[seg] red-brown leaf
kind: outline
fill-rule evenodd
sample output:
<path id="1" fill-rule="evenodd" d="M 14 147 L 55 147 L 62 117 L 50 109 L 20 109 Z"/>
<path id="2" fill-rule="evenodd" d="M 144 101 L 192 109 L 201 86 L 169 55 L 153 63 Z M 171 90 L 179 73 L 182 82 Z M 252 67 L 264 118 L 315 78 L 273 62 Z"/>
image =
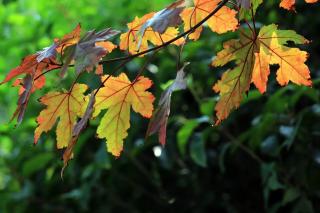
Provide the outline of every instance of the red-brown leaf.
<path id="1" fill-rule="evenodd" d="M 160 144 L 165 145 L 166 141 L 166 131 L 168 119 L 170 114 L 171 98 L 172 93 L 175 91 L 186 89 L 187 85 L 186 79 L 185 78 L 185 74 L 184 70 L 188 63 L 186 63 L 178 72 L 175 80 L 170 87 L 163 92 L 159 101 L 158 106 L 158 107 L 154 113 L 149 123 L 148 129 L 146 134 L 146 138 L 156 133 L 157 131 L 159 134 L 159 140 Z"/>

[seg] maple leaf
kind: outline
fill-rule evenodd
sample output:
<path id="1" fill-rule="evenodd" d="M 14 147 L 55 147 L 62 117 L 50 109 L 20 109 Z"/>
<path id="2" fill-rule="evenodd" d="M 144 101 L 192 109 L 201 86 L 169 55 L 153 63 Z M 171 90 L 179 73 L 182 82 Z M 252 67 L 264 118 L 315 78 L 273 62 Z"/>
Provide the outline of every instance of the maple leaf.
<path id="1" fill-rule="evenodd" d="M 112 29 L 111 28 L 107 28 L 107 29 L 97 32 L 93 30 L 86 33 L 86 35 L 77 43 L 68 47 L 65 54 L 65 62 L 61 70 L 60 76 L 63 77 L 72 60 L 75 60 L 75 69 L 77 74 L 78 74 L 85 70 L 89 71 L 93 69 L 104 56 L 112 51 L 116 46 L 111 43 L 106 41 L 120 32 Z"/>
<path id="2" fill-rule="evenodd" d="M 231 111 L 239 106 L 244 95 L 249 89 L 251 82 L 254 83 L 261 93 L 265 93 L 270 69 L 270 65 L 276 64 L 280 67 L 277 71 L 277 80 L 282 87 L 291 81 L 299 85 L 311 86 L 310 72 L 305 63 L 307 59 L 308 54 L 304 51 L 286 46 L 287 42 L 291 41 L 297 44 L 304 44 L 309 42 L 305 38 L 290 30 L 278 30 L 276 25 L 272 24 L 267 26 L 262 27 L 258 35 L 254 32 L 250 31 L 250 33 L 242 32 L 239 39 L 234 39 L 224 43 L 224 49 L 218 53 L 212 64 L 214 66 L 222 66 L 232 61 L 236 62 L 235 68 L 228 70 L 223 74 L 222 79 L 215 84 L 213 88 L 215 92 L 220 92 L 220 99 L 216 105 L 217 117 L 217 124 L 229 116 Z"/>
<path id="3" fill-rule="evenodd" d="M 295 4 L 296 0 L 281 0 L 280 4 L 280 8 L 281 7 L 288 10 L 295 10 Z M 314 3 L 318 2 L 318 0 L 305 0 L 306 3 Z"/>
<path id="4" fill-rule="evenodd" d="M 136 17 L 133 22 L 127 24 L 129 29 L 128 32 L 121 34 L 120 39 L 120 44 L 119 46 L 121 50 L 127 50 L 131 54 L 136 54 L 140 52 L 146 51 L 148 48 L 148 41 L 155 45 L 158 46 L 174 38 L 179 35 L 179 30 L 173 27 L 166 28 L 165 32 L 161 34 L 161 33 L 153 31 L 151 27 L 145 28 L 147 29 L 142 29 L 145 23 L 153 17 L 156 13 L 153 12 L 145 15 L 141 18 Z M 184 38 L 182 38 L 172 43 L 179 46 L 184 42 Z"/>
<path id="5" fill-rule="evenodd" d="M 277 25 L 273 24 L 261 29 L 259 34 L 260 40 L 260 51 L 269 56 L 268 59 L 270 64 L 278 64 L 279 68 L 277 72 L 277 80 L 279 84 L 283 86 L 287 84 L 291 81 L 296 84 L 301 85 L 311 86 L 310 73 L 309 69 L 305 63 L 308 57 L 308 53 L 297 48 L 291 48 L 284 45 L 289 41 L 292 41 L 297 44 L 305 44 L 310 42 L 303 37 L 290 30 L 278 30 Z"/>
<path id="6" fill-rule="evenodd" d="M 119 48 L 122 50 L 128 50 L 129 53 L 134 54 L 138 53 L 140 51 L 142 52 L 148 49 L 148 41 L 145 39 L 140 40 L 139 37 L 139 32 L 144 23 L 156 13 L 151 13 L 147 14 L 140 18 L 139 17 L 135 17 L 135 19 L 131 22 L 127 24 L 128 30 L 129 31 L 120 35 L 120 43 Z"/>
<path id="7" fill-rule="evenodd" d="M 168 120 L 170 113 L 171 100 L 171 96 L 174 91 L 182 90 L 186 89 L 187 85 L 184 69 L 190 63 L 186 63 L 177 73 L 176 79 L 174 81 L 162 94 L 159 101 L 158 106 L 158 107 L 154 113 L 149 123 L 148 129 L 146 134 L 146 138 L 153 134 L 154 134 L 159 131 L 159 140 L 160 144 L 165 145 L 166 141 L 166 129 Z"/>
<path id="8" fill-rule="evenodd" d="M 104 87 L 99 90 L 96 95 L 96 102 L 94 106 L 95 111 L 92 117 L 96 117 L 103 109 L 107 109 L 107 111 L 101 120 L 97 130 L 97 134 L 99 138 L 105 138 L 107 141 L 107 150 L 116 156 L 119 156 L 123 148 L 123 141 L 127 136 L 127 131 L 130 127 L 130 110 L 132 106 L 134 111 L 140 114 L 144 117 L 149 118 L 152 116 L 154 96 L 145 90 L 150 88 L 152 84 L 152 81 L 144 77 L 140 77 L 131 83 L 126 74 L 122 73 L 118 77 L 108 76 L 102 77 L 102 82 L 105 82 Z"/>
<path id="9" fill-rule="evenodd" d="M 59 120 L 56 131 L 57 139 L 57 148 L 59 149 L 67 147 L 72 138 L 73 127 L 76 123 L 78 117 L 82 117 L 84 110 L 83 106 L 86 106 L 85 96 L 84 93 L 87 89 L 87 85 L 83 84 L 75 84 L 71 92 L 67 91 L 59 92 L 50 92 L 41 98 L 40 101 L 42 104 L 47 106 L 46 109 L 42 110 L 37 118 L 38 126 L 35 131 L 34 142 L 36 144 L 43 132 L 47 132 L 52 129 L 56 122 L 59 117 Z"/>
<path id="10" fill-rule="evenodd" d="M 187 8 L 181 13 L 181 17 L 184 23 L 184 32 L 189 30 L 200 22 L 212 12 L 219 4 L 222 0 L 194 0 L 194 7 Z M 212 31 L 220 34 L 229 31 L 235 31 L 238 27 L 238 21 L 236 17 L 237 12 L 236 11 L 225 6 L 224 6 L 206 22 Z M 193 40 L 198 40 L 204 27 L 200 26 L 202 27 L 197 28 L 194 32 L 189 35 L 189 38 Z"/>

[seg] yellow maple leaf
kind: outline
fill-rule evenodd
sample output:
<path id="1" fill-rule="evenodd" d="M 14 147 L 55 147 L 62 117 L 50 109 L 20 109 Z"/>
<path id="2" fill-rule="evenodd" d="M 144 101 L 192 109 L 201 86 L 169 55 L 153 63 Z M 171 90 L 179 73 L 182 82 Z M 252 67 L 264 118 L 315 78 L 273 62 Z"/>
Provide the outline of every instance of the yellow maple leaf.
<path id="1" fill-rule="evenodd" d="M 303 44 L 309 42 L 305 38 L 290 30 L 278 30 L 276 24 L 261 27 L 259 34 L 252 31 L 248 32 L 241 32 L 240 39 L 234 39 L 224 43 L 224 49 L 218 53 L 212 64 L 214 66 L 223 66 L 232 61 L 236 62 L 235 68 L 227 70 L 223 75 L 221 80 L 213 87 L 214 91 L 220 93 L 220 99 L 216 106 L 217 117 L 218 119 L 217 124 L 226 118 L 234 108 L 238 108 L 244 95 L 249 89 L 252 81 L 262 94 L 266 91 L 268 78 L 270 73 L 270 65 L 274 64 L 279 66 L 277 73 L 277 81 L 282 86 L 287 85 L 290 81 L 299 85 L 311 86 L 310 73 L 309 69 L 305 63 L 308 55 L 308 53 L 297 48 L 293 48 L 286 46 L 288 41 L 292 41 L 296 44 Z"/>
<path id="2" fill-rule="evenodd" d="M 142 34 L 141 29 L 148 20 L 153 17 L 155 13 L 153 12 L 145 15 L 141 18 L 136 17 L 134 21 L 128 24 L 128 28 L 129 28 L 128 32 L 121 34 L 120 39 L 120 44 L 119 46 L 121 50 L 127 50 L 131 54 L 136 54 L 144 51 L 148 49 L 148 42 L 151 42 L 153 45 L 158 46 L 178 36 L 179 32 L 177 28 L 172 27 L 168 27 L 163 34 L 153 31 L 151 27 L 148 27 Z M 176 45 L 181 45 L 185 39 L 181 38 L 176 41 L 172 43 Z"/>
<path id="3" fill-rule="evenodd" d="M 84 114 L 86 104 L 84 92 L 88 89 L 87 85 L 83 84 L 75 84 L 71 92 L 67 91 L 59 92 L 51 92 L 42 97 L 40 100 L 41 103 L 47 106 L 47 108 L 41 111 L 37 119 L 38 126 L 35 131 L 34 143 L 37 143 L 40 137 L 43 132 L 47 132 L 52 129 L 56 122 L 59 117 L 59 120 L 56 131 L 57 139 L 57 148 L 60 149 L 67 147 L 69 142 L 71 141 L 73 128 L 76 123 L 78 117 L 80 117 Z"/>
<path id="4" fill-rule="evenodd" d="M 144 51 L 148 49 L 148 41 L 145 39 L 140 40 L 139 32 L 144 23 L 154 15 L 156 13 L 150 13 L 145 15 L 141 18 L 136 17 L 133 22 L 127 24 L 129 31 L 120 35 L 120 44 L 119 46 L 121 50 L 128 50 L 130 54 L 134 54 L 140 51 Z M 149 32 L 148 30 L 145 34 L 146 34 L 150 33 Z"/>
<path id="5" fill-rule="evenodd" d="M 311 86 L 310 73 L 309 69 L 305 63 L 308 57 L 308 53 L 297 48 L 291 48 L 284 45 L 287 44 L 287 41 L 294 41 L 297 45 L 310 42 L 303 37 L 297 34 L 293 31 L 287 30 L 278 30 L 276 25 L 272 24 L 261 29 L 259 34 L 260 52 L 266 56 L 266 62 L 270 64 L 278 64 L 279 68 L 277 72 L 277 80 L 281 86 L 287 85 L 291 81 L 296 84 L 301 85 Z"/>
<path id="6" fill-rule="evenodd" d="M 196 25 L 212 12 L 217 7 L 221 0 L 194 0 L 194 7 L 187 8 L 181 13 L 181 17 L 184 23 L 184 32 L 189 30 Z M 237 12 L 225 6 L 224 5 L 221 9 L 206 22 L 211 30 L 220 34 L 229 31 L 235 31 L 238 27 L 238 21 L 236 17 Z M 198 40 L 204 27 L 198 27 L 194 32 L 189 35 L 189 39 Z"/>
<path id="7" fill-rule="evenodd" d="M 97 130 L 97 134 L 99 138 L 105 138 L 107 141 L 107 150 L 116 156 L 119 156 L 123 148 L 123 141 L 128 135 L 127 131 L 130 127 L 130 110 L 132 106 L 134 111 L 140 114 L 144 117 L 149 118 L 152 116 L 154 97 L 151 93 L 145 90 L 150 88 L 152 84 L 152 81 L 144 77 L 140 77 L 132 82 L 128 78 L 124 72 L 117 77 L 109 76 L 101 77 L 104 83 L 104 87 L 100 89 L 96 95 L 96 101 L 94 107 L 94 112 L 93 117 L 96 117 L 102 110 L 107 109 L 106 113 L 103 117 Z"/>

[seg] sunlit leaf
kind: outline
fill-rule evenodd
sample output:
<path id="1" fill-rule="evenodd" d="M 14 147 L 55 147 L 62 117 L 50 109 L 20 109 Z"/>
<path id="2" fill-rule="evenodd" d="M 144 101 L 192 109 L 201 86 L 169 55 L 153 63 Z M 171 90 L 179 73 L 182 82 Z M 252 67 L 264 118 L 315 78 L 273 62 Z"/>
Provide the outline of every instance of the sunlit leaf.
<path id="1" fill-rule="evenodd" d="M 187 31 L 196 25 L 211 13 L 217 7 L 221 0 L 194 0 L 194 7 L 186 8 L 181 14 L 182 19 L 184 23 L 184 30 Z M 235 10 L 231 9 L 226 6 L 224 6 L 206 22 L 212 31 L 216 32 L 220 34 L 229 31 L 235 31 L 238 27 L 238 21 L 236 17 L 237 12 Z M 204 27 L 200 26 L 202 27 L 197 28 L 194 32 L 189 35 L 189 39 L 198 40 Z"/>
<path id="2" fill-rule="evenodd" d="M 299 50 L 298 48 L 291 48 L 286 45 L 289 40 L 297 44 L 301 44 L 308 43 L 308 40 L 292 31 L 288 30 L 278 30 L 276 25 L 272 24 L 261 28 L 260 33 L 255 37 L 256 33 L 251 31 L 247 32 L 242 32 L 239 40 L 231 40 L 224 43 L 224 49 L 218 53 L 212 64 L 215 66 L 222 66 L 232 61 L 236 62 L 235 68 L 229 70 L 224 73 L 221 80 L 213 87 L 214 91 L 220 93 L 220 99 L 216 105 L 217 117 L 217 124 L 226 118 L 234 108 L 239 107 L 244 95 L 249 89 L 252 81 L 262 94 L 266 91 L 267 83 L 270 72 L 269 66 L 275 64 L 280 65 L 277 74 L 277 80 L 282 87 L 291 81 L 299 85 L 311 86 L 310 72 L 305 63 L 307 59 L 307 52 Z"/>
<path id="3" fill-rule="evenodd" d="M 104 82 L 104 87 L 100 89 L 96 96 L 96 102 L 94 106 L 95 111 L 93 117 L 96 117 L 102 110 L 107 109 L 107 110 L 100 123 L 97 130 L 97 134 L 99 138 L 105 138 L 107 141 L 107 150 L 116 156 L 119 156 L 123 148 L 123 141 L 128 135 L 127 131 L 130 127 L 130 114 L 131 108 L 136 112 L 140 114 L 144 117 L 149 118 L 152 116 L 154 96 L 149 92 L 145 91 L 151 87 L 152 83 L 148 78 L 140 77 L 131 82 L 126 75 L 123 73 L 118 76 L 119 77 L 107 76 L 102 77 L 102 82 Z"/>
<path id="4" fill-rule="evenodd" d="M 83 106 L 87 105 L 86 104 L 84 93 L 87 89 L 87 85 L 81 84 L 75 84 L 71 92 L 67 91 L 59 92 L 51 92 L 42 97 L 40 100 L 41 103 L 46 106 L 46 109 L 42 110 L 37 118 L 38 126 L 35 131 L 34 142 L 36 144 L 43 133 L 51 130 L 59 117 L 59 121 L 57 127 L 56 133 L 57 137 L 57 148 L 59 149 L 67 147 L 72 138 L 73 129 L 78 117 L 81 117 L 84 113 Z"/>

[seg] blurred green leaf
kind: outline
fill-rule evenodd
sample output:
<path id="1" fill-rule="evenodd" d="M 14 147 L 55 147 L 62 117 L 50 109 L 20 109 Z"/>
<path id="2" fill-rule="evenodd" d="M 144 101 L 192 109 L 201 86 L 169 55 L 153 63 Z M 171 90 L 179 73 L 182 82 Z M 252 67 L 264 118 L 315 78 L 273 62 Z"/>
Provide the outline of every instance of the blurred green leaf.
<path id="1" fill-rule="evenodd" d="M 295 200 L 300 197 L 301 194 L 299 190 L 295 188 L 290 188 L 286 190 L 282 201 L 282 205 L 285 205 L 289 203 L 294 201 Z"/>
<path id="2" fill-rule="evenodd" d="M 216 102 L 215 99 L 211 98 L 213 99 L 206 100 L 201 103 L 200 108 L 202 114 L 209 117 L 213 117 L 211 116 L 213 115 Z"/>
<path id="3" fill-rule="evenodd" d="M 204 123 L 209 122 L 209 118 L 205 116 L 197 119 L 187 120 L 184 124 L 180 129 L 177 134 L 178 147 L 181 154 L 184 155 L 186 154 L 186 148 L 188 141 L 192 134 L 195 129 L 202 123 Z"/>
<path id="4" fill-rule="evenodd" d="M 178 132 L 177 137 L 179 150 L 182 155 L 185 155 L 186 153 L 186 147 L 188 140 L 193 132 L 200 124 L 197 120 L 188 120 Z"/>
<path id="5" fill-rule="evenodd" d="M 207 160 L 205 148 L 205 142 L 202 137 L 201 134 L 197 133 L 198 134 L 195 134 L 190 145 L 190 155 L 194 162 L 200 166 L 203 167 L 207 167 Z"/>
<path id="6" fill-rule="evenodd" d="M 54 156 L 53 153 L 41 153 L 34 156 L 28 160 L 23 164 L 22 174 L 27 177 L 32 175 L 40 170 L 45 170 L 45 168 L 49 162 L 53 159 Z"/>

